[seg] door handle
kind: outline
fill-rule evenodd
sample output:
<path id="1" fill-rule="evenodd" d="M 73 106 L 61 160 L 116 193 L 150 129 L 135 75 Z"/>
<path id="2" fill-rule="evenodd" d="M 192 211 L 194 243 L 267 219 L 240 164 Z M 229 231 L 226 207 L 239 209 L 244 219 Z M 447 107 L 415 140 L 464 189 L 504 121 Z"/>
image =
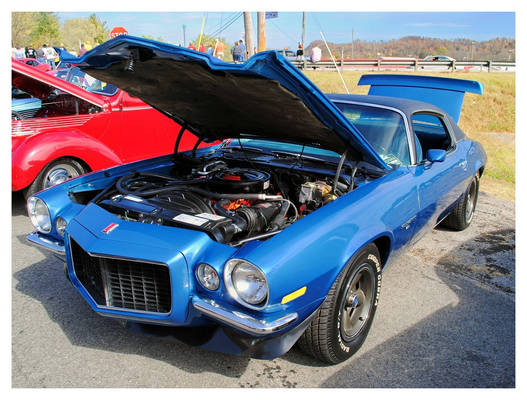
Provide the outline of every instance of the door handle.
<path id="1" fill-rule="evenodd" d="M 401 227 L 402 228 L 406 230 L 408 230 L 409 229 L 412 222 L 416 220 L 416 216 L 413 216 L 413 217 L 403 224 Z"/>

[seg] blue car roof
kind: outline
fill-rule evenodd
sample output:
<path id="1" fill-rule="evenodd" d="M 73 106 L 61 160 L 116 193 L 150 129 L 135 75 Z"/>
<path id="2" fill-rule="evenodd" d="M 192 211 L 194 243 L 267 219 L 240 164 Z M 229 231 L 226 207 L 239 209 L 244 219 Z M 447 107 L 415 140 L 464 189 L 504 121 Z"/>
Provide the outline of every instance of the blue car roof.
<path id="1" fill-rule="evenodd" d="M 440 108 L 432 104 L 420 101 L 394 97 L 369 95 L 339 94 L 328 94 L 327 97 L 333 101 L 349 101 L 363 103 L 368 103 L 397 109 L 409 116 L 410 116 L 415 112 L 424 110 L 438 112 L 436 113 L 445 114 L 446 112 Z"/>

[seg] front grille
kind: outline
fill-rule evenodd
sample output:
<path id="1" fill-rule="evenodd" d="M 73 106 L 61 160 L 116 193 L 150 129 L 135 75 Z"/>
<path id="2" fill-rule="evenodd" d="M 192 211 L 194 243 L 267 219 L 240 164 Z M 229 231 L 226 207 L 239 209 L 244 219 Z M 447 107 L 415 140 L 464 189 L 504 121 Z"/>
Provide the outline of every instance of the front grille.
<path id="1" fill-rule="evenodd" d="M 70 238 L 70 244 L 73 266 L 76 276 L 97 304 L 104 306 L 151 312 L 168 313 L 171 307 L 171 290 L 169 270 L 167 266 L 149 263 L 95 256 L 89 254 L 74 240 Z"/>

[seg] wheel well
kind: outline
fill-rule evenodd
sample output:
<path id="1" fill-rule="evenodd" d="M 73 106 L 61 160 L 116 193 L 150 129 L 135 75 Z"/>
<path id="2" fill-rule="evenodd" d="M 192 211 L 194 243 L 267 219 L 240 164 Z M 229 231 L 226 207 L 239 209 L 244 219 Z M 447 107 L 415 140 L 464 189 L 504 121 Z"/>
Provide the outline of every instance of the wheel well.
<path id="1" fill-rule="evenodd" d="M 48 163 L 44 168 L 45 168 L 50 165 L 50 164 L 60 160 L 66 160 L 68 159 L 73 160 L 79 163 L 83 168 L 86 172 L 91 172 L 92 170 L 88 164 L 83 160 L 77 157 L 73 156 L 62 156 L 60 157 L 55 159 Z"/>
<path id="2" fill-rule="evenodd" d="M 381 259 L 381 265 L 384 267 L 388 258 L 390 252 L 391 242 L 390 238 L 387 236 L 381 236 L 373 241 L 379 251 L 379 252 Z"/>

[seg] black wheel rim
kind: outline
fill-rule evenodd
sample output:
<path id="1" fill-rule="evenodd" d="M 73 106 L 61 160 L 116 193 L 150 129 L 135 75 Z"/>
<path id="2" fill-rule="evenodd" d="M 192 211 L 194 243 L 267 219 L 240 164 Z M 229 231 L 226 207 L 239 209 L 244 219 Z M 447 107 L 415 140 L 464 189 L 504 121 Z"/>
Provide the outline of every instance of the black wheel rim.
<path id="1" fill-rule="evenodd" d="M 373 304 L 375 281 L 374 274 L 370 265 L 366 263 L 359 267 L 355 273 L 350 278 L 346 286 L 342 300 L 340 324 L 341 337 L 348 342 L 354 339 L 362 330 L 366 324 L 370 316 Z"/>

